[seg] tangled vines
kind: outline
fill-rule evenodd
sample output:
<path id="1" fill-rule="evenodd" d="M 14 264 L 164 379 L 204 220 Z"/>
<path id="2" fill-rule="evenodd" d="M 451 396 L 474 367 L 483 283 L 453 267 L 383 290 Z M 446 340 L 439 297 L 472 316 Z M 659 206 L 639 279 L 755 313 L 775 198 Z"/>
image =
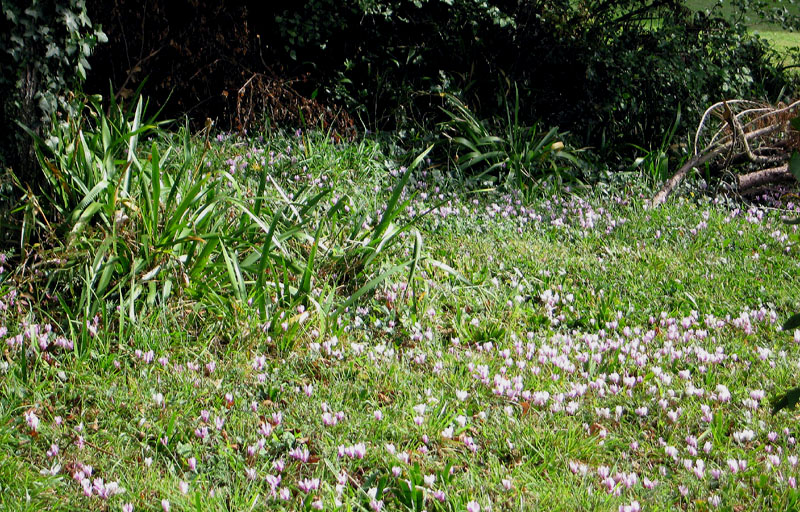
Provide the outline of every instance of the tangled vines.
<path id="1" fill-rule="evenodd" d="M 236 103 L 232 125 L 240 131 L 246 131 L 259 123 L 265 115 L 272 123 L 281 126 L 310 126 L 329 131 L 336 141 L 353 140 L 356 135 L 356 122 L 346 111 L 327 106 L 312 98 L 307 98 L 297 92 L 293 87 L 296 80 L 283 79 L 276 76 L 259 73 L 253 73 L 250 77 L 236 92 Z"/>

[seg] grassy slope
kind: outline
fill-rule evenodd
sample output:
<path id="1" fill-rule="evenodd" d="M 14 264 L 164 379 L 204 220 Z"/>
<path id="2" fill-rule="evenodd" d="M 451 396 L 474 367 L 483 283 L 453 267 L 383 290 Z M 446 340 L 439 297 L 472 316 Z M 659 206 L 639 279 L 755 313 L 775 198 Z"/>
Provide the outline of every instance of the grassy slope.
<path id="1" fill-rule="evenodd" d="M 8 371 L 0 377 L 0 509 L 118 510 L 129 501 L 138 510 L 157 510 L 165 498 L 175 510 L 298 510 L 319 499 L 326 509 L 367 510 L 373 487 L 389 510 L 414 509 L 416 497 L 404 481 L 418 478 L 416 489 L 427 510 L 463 510 L 473 499 L 485 509 L 610 509 L 637 501 L 655 510 L 704 509 L 717 497 L 730 507 L 786 509 L 797 506 L 798 495 L 792 488 L 795 415 L 770 416 L 765 398 L 795 383 L 800 347 L 773 322 L 795 311 L 800 284 L 797 255 L 781 237 L 794 231 L 769 210 L 736 211 L 704 202 L 674 202 L 655 212 L 643 212 L 641 194 L 622 188 L 584 192 L 588 201 L 571 196 L 539 201 L 525 208 L 512 197 L 435 191 L 438 181 L 420 174 L 418 210 L 449 200 L 420 224 L 430 256 L 456 270 L 467 282 L 428 264 L 414 285 L 419 292 L 416 308 L 402 296 L 402 278 L 352 312 L 335 329 L 317 338 L 314 318 L 287 344 L 295 350 L 279 352 L 280 340 L 261 335 L 255 314 L 225 320 L 219 329 L 189 321 L 176 308 L 152 315 L 123 340 L 102 330 L 86 359 L 61 354 L 53 367 L 38 359 L 25 379 L 19 370 L 19 351 L 5 350 Z M 366 184 L 335 152 L 320 156 L 310 173 L 332 177 L 338 191 L 348 187 L 357 202 L 379 205 L 374 183 Z M 78 463 L 94 467 L 93 477 L 118 482 L 127 492 L 109 499 L 85 498 L 73 477 Z M 289 502 L 272 495 L 267 475 L 277 476 L 276 461 L 285 462 L 280 489 L 289 489 Z M 24 412 L 33 410 L 42 421 L 35 436 L 25 424 Z M 364 458 L 338 455 L 338 450 L 364 442 Z M 290 450 L 306 447 L 311 455 L 305 463 L 292 459 Z M 547 400 L 513 391 L 517 375 L 525 393 L 550 393 Z M 301 480 L 319 477 L 319 489 L 305 493 Z M 732 473 L 726 460 L 746 460 L 747 470 Z M 722 319 L 720 328 L 705 327 L 708 313 Z M 732 401 L 720 400 L 720 384 L 731 390 Z M 19 329 L 12 316 L 4 317 L 11 335 Z M 701 478 L 693 473 L 700 458 L 706 466 Z M 605 472 L 618 479 L 607 493 Z M 39 473 L 60 464 L 56 477 Z M 706 422 L 701 406 L 708 406 L 714 418 Z M 51 458 L 45 453 L 56 443 L 60 452 Z M 754 438 L 735 439 L 752 429 Z M 765 310 L 740 316 L 751 307 Z M 665 446 L 677 448 L 676 461 Z"/>
<path id="2" fill-rule="evenodd" d="M 772 24 L 751 20 L 748 24 L 752 30 L 771 43 L 776 50 L 783 51 L 800 46 L 800 34 L 784 30 L 780 26 Z M 709 9 L 718 3 L 714 0 L 689 0 L 685 3 L 689 8 L 697 10 L 704 10 Z M 794 15 L 800 14 L 800 7 L 795 3 L 791 3 L 783 1 L 779 3 Z M 724 15 L 730 15 L 732 12 L 732 8 L 724 2 L 720 12 Z M 775 7 L 778 5 L 773 5 L 770 7 Z"/>

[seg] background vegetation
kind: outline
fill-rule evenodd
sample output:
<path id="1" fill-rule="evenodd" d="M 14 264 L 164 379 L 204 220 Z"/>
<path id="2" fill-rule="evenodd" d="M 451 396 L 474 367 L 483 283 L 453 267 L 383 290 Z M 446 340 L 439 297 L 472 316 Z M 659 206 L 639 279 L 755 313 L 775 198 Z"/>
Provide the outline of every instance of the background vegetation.
<path id="1" fill-rule="evenodd" d="M 222 129 L 272 126 L 334 126 L 336 132 L 349 137 L 354 130 L 429 129 L 441 120 L 442 92 L 456 95 L 482 118 L 502 117 L 519 90 L 519 121 L 527 126 L 539 121 L 572 133 L 578 146 L 593 146 L 604 158 L 625 152 L 628 144 L 647 145 L 673 123 L 679 105 L 683 113 L 679 134 L 685 134 L 712 98 L 755 96 L 776 103 L 791 86 L 791 76 L 785 73 L 786 62 L 748 28 L 792 29 L 795 9 L 763 2 L 602 1 L 518 2 L 475 0 L 376 0 L 343 3 L 330 0 L 262 4 L 241 1 L 142 3 L 120 0 L 110 8 L 103 2 L 76 3 L 82 25 L 90 20 L 107 34 L 111 43 L 96 47 L 86 92 L 107 94 L 110 82 L 118 99 L 130 97 L 147 78 L 142 91 L 171 118 L 188 113 L 197 128 L 210 116 Z M 64 58 L 73 58 L 74 77 L 80 78 L 80 56 L 66 48 Z M 61 24 L 63 19 L 53 12 L 38 22 Z M 41 55 L 29 41 L 25 43 L 31 55 Z M 17 68 L 8 68 L 4 76 L 18 76 Z M 78 48 L 91 52 L 93 39 Z M 11 98 L 17 94 L 8 82 Z M 13 24 L 22 35 L 25 27 Z"/>

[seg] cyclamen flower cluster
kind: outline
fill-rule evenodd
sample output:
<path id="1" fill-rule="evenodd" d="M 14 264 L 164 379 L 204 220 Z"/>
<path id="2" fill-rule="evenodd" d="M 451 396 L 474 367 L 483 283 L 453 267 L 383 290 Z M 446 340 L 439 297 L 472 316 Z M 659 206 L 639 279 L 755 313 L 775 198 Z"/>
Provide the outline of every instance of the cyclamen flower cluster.
<path id="1" fill-rule="evenodd" d="M 104 500 L 106 500 L 113 496 L 125 493 L 125 489 L 119 486 L 118 481 L 106 482 L 101 478 L 97 478 L 91 479 L 93 472 L 92 466 L 76 463 L 72 474 L 72 478 L 79 483 L 85 496 L 90 497 L 94 496 Z"/>
<path id="2" fill-rule="evenodd" d="M 337 449 L 339 458 L 346 457 L 353 459 L 363 459 L 366 454 L 366 445 L 362 442 L 349 446 L 339 445 Z"/>
<path id="3" fill-rule="evenodd" d="M 366 338 L 342 344 L 336 336 L 312 345 L 313 358 L 327 358 L 329 364 L 348 357 L 373 362 L 407 362 L 412 367 L 443 369 L 444 350 L 469 370 L 467 380 L 448 402 L 470 412 L 457 411 L 440 434 L 444 439 L 458 438 L 460 452 L 477 451 L 483 424 L 501 416 L 501 421 L 517 421 L 530 407 L 543 418 L 581 413 L 594 418 L 583 427 L 587 437 L 599 443 L 615 438 L 622 422 L 665 422 L 678 426 L 671 430 L 685 433 L 668 438 L 654 456 L 660 465 L 652 471 L 681 471 L 699 480 L 728 478 L 747 469 L 748 459 L 730 459 L 721 468 L 710 454 L 716 449 L 710 440 L 703 442 L 702 429 L 686 431 L 695 419 L 707 424 L 731 406 L 743 412 L 745 426 L 762 431 L 751 419 L 760 411 L 766 393 L 761 389 L 736 390 L 736 398 L 724 384 L 708 384 L 707 372 L 722 366 L 773 364 L 781 358 L 778 349 L 753 343 L 746 354 L 734 354 L 717 341 L 723 329 L 736 329 L 747 335 L 757 333 L 764 323 L 775 323 L 774 313 L 763 308 L 721 318 L 694 312 L 674 318 L 664 313 L 652 317 L 649 327 L 632 327 L 621 310 L 597 323 L 597 332 L 559 331 L 549 336 L 530 333 L 520 336 L 510 332 L 509 339 L 476 343 L 454 339 L 443 350 L 427 352 L 420 348 L 396 352 L 390 344 L 373 344 Z M 634 440 L 617 471 L 603 465 L 594 470 L 581 461 L 569 461 L 569 469 L 574 475 L 587 476 L 596 488 L 629 500 L 637 486 L 650 490 L 660 484 L 637 470 L 623 469 L 629 457 L 640 449 Z M 424 439 L 421 447 L 398 453 L 392 444 L 385 447 L 402 464 L 391 467 L 391 475 L 400 479 L 411 460 L 439 448 L 422 433 L 434 422 L 437 398 L 425 389 L 426 396 L 404 415 L 415 435 Z M 573 311 L 575 296 L 561 285 L 541 290 L 519 289 L 519 298 L 505 304 L 510 308 L 523 302 L 522 294 L 537 298 L 552 326 L 561 325 Z M 258 436 L 240 443 L 246 456 L 244 478 L 258 480 L 255 458 L 269 456 L 268 442 L 283 419 L 281 412 L 274 412 L 271 417 L 258 416 Z M 785 446 L 777 432 L 770 432 L 756 463 L 776 473 L 797 465 L 798 458 L 783 451 L 794 444 L 787 432 Z M 115 483 L 92 477 L 92 467 L 86 467 L 78 480 L 84 493 L 104 499 L 124 491 Z M 216 399 L 225 405 L 224 415 L 247 413 L 249 408 L 235 404 L 252 400 L 249 409 L 255 416 L 260 406 L 255 397 L 237 387 L 235 392 L 220 392 Z M 225 433 L 213 434 L 208 429 L 222 430 L 227 418 L 202 410 L 195 433 L 199 449 L 207 438 L 227 438 Z M 298 480 L 291 474 L 285 480 L 294 482 L 314 510 L 323 508 L 322 499 L 312 494 L 321 488 L 321 479 L 309 476 Z M 274 474 L 264 476 L 274 499 L 292 500 L 292 490 L 282 487 L 284 464 L 282 458 L 273 465 Z M 277 382 L 281 389 L 295 390 L 294 399 L 305 400 L 325 393 L 324 386 Z M 761 446 L 759 432 L 746 428 L 730 435 L 742 451 Z M 594 209 L 571 223 L 572 228 L 585 230 L 613 219 Z M 421 346 L 440 335 L 434 327 L 423 325 L 414 326 L 409 337 Z M 366 443 L 337 446 L 338 459 L 365 459 Z M 346 325 L 343 332 L 372 329 L 369 309 L 358 308 L 352 325 Z M 274 377 L 267 371 L 271 359 L 256 355 L 251 364 L 259 383 Z M 308 446 L 303 442 L 282 455 L 303 463 L 313 462 Z M 330 428 L 345 420 L 345 411 L 334 412 L 323 402 L 322 423 Z M 423 475 L 426 496 L 445 502 L 445 491 L 435 488 L 436 476 Z M 186 368 L 210 377 L 218 372 L 216 362 L 186 363 Z M 407 288 L 403 283 L 390 286 L 380 300 L 392 302 L 400 299 Z M 19 345 L 29 339 L 43 350 L 58 341 L 47 331 L 45 340 L 20 334 Z M 375 487 L 369 491 L 371 509 L 380 510 L 387 506 Z M 173 405 L 159 391 L 149 395 L 158 410 Z M 348 475 L 337 475 L 335 506 L 340 502 Z M 603 399 L 620 395 L 637 398 L 622 405 L 602 404 Z M 39 429 L 39 419 L 32 410 L 25 412 L 25 422 L 32 431 Z M 137 350 L 134 359 L 150 365 L 156 354 Z M 46 453 L 56 462 L 64 456 L 55 442 Z M 619 511 L 640 511 L 638 500 L 619 506 Z M 485 319 L 467 317 L 468 325 L 479 330 Z M 560 229 L 569 227 L 557 215 L 549 220 Z M 189 471 L 198 471 L 196 457 L 185 460 Z M 492 211 L 501 217 L 513 210 L 501 205 Z M 375 327 L 390 332 L 396 326 L 387 321 Z M 502 488 L 509 491 L 514 486 L 510 478 L 502 478 Z M 481 504 L 471 499 L 466 509 L 481 511 Z M 425 321 L 437 321 L 437 311 L 429 309 Z M 712 494 L 707 503 L 717 507 L 722 499 Z M 168 369 L 169 357 L 160 356 L 157 363 Z M 383 412 L 377 408 L 372 414 L 376 421 L 383 421 Z M 182 480 L 177 487 L 185 495 L 190 485 Z M 87 322 L 87 328 L 97 330 L 100 321 Z M 689 488 L 681 485 L 678 492 L 687 496 Z M 304 468 L 304 477 L 313 466 L 290 465 Z M 165 498 L 161 507 L 167 511 L 171 505 Z M 791 487 L 797 484 L 791 477 L 784 481 Z M 478 402 L 484 410 L 474 411 L 473 404 Z M 513 439 L 506 439 L 507 446 L 513 451 Z M 502 281 L 494 278 L 492 285 L 499 288 Z M 706 228 L 701 221 L 694 235 Z M 132 505 L 124 504 L 122 510 L 132 510 Z"/>
<path id="4" fill-rule="evenodd" d="M 289 456 L 294 459 L 303 462 L 308 462 L 310 456 L 310 452 L 306 446 L 301 446 L 303 447 L 298 446 L 293 449 L 289 452 Z"/>
<path id="5" fill-rule="evenodd" d="M 23 346 L 27 340 L 41 352 L 52 351 L 52 347 L 60 348 L 65 351 L 72 351 L 74 348 L 74 343 L 63 335 L 58 335 L 54 332 L 51 324 L 29 324 L 23 323 L 21 332 L 13 336 L 6 337 L 5 342 L 9 349 L 15 349 Z M 9 330 L 3 325 L 0 329 L 0 338 L 7 336 Z"/>

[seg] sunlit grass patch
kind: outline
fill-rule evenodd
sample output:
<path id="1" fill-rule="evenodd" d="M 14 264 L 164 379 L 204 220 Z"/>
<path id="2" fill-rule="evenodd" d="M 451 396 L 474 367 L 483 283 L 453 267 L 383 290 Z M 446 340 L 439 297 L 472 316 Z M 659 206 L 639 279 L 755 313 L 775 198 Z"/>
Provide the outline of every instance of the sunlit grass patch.
<path id="1" fill-rule="evenodd" d="M 84 320 L 89 341 L 84 352 L 73 350 L 54 322 L 11 291 L 12 279 L 0 282 L 3 353 L 0 380 L 0 460 L 0 500 L 9 509 L 170 510 L 198 509 L 309 510 L 485 510 L 687 508 L 729 507 L 790 508 L 797 502 L 795 413 L 769 414 L 768 399 L 796 383 L 800 336 L 777 328 L 796 309 L 800 286 L 794 227 L 780 222 L 781 212 L 760 206 L 683 196 L 655 211 L 645 211 L 642 187 L 597 185 L 596 189 L 535 196 L 531 201 L 495 190 L 476 194 L 441 179 L 433 162 L 421 162 L 398 199 L 400 224 L 426 211 L 414 224 L 424 242 L 415 273 L 395 272 L 349 303 L 331 323 L 316 312 L 314 302 L 342 303 L 352 296 L 352 277 L 335 277 L 351 260 L 336 266 L 337 252 L 321 253 L 309 302 L 262 313 L 257 301 L 234 300 L 230 309 L 208 307 L 199 296 L 176 294 L 120 328 L 112 296 L 105 298 L 101 316 Z M 295 138 L 239 142 L 215 139 L 213 167 L 223 166 L 247 184 L 269 166 L 270 151 L 282 155 L 271 176 L 286 195 L 330 181 L 334 196 L 346 193 L 352 198 L 342 224 L 369 235 L 394 191 L 389 176 L 401 170 L 379 166 L 381 151 L 367 143 L 359 150 Z M 359 278 L 365 282 L 413 254 L 412 236 L 397 236 L 401 242 Z M 361 165 L 375 165 L 385 176 L 358 172 Z M 332 228 L 330 240 L 354 240 Z"/>

